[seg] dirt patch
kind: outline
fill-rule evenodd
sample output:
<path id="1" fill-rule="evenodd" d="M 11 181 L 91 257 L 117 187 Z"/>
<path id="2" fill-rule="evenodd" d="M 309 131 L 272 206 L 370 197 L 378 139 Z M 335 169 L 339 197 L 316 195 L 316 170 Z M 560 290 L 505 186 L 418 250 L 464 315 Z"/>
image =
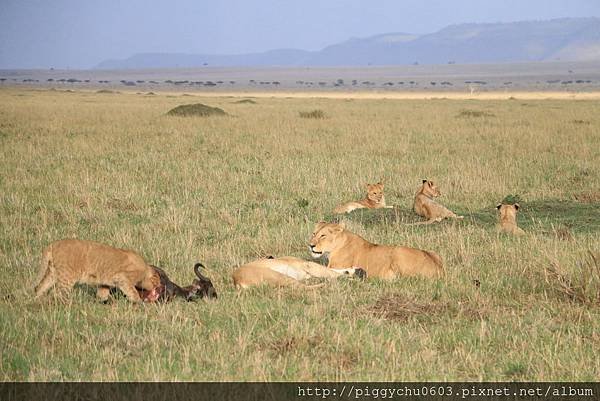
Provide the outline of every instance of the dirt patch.
<path id="1" fill-rule="evenodd" d="M 134 211 L 138 210 L 138 207 L 133 203 L 122 199 L 114 198 L 110 198 L 106 203 L 106 204 L 109 208 L 113 210 L 130 211 Z"/>
<path id="2" fill-rule="evenodd" d="M 600 191 L 592 191 L 588 192 L 584 192 L 577 194 L 573 195 L 574 199 L 582 203 L 600 203 Z"/>
<path id="3" fill-rule="evenodd" d="M 376 317 L 391 321 L 404 322 L 414 319 L 437 319 L 444 315 L 459 316 L 463 316 L 471 320 L 478 320 L 485 317 L 485 312 L 480 308 L 475 307 L 467 303 L 463 303 L 459 302 L 452 304 L 445 302 L 432 301 L 427 303 L 408 298 L 404 295 L 400 294 L 391 294 L 383 296 L 376 301 L 375 304 L 367 308 L 370 313 Z"/>
<path id="4" fill-rule="evenodd" d="M 457 116 L 455 117 L 460 118 L 466 118 L 491 117 L 495 117 L 495 115 L 491 113 L 484 111 L 476 110 L 472 110 L 464 109 L 466 110 L 461 110 Z"/>
<path id="5" fill-rule="evenodd" d="M 200 103 L 195 104 L 181 105 L 174 108 L 167 112 L 167 115 L 172 116 L 182 116 L 186 117 L 195 116 L 203 117 L 214 116 L 226 116 L 227 114 L 225 111 L 217 107 L 213 107 L 205 105 Z"/>
<path id="6" fill-rule="evenodd" d="M 290 337 L 281 338 L 271 341 L 264 344 L 265 349 L 274 353 L 279 354 L 292 352 L 298 350 L 312 349 L 318 346 L 323 343 L 323 339 L 319 336 L 301 337 L 292 336 Z"/>
<path id="7" fill-rule="evenodd" d="M 257 102 L 251 99 L 243 99 L 238 101 L 232 102 L 235 104 L 257 104 Z"/>
<path id="8" fill-rule="evenodd" d="M 558 261 L 553 261 L 546 269 L 546 281 L 555 291 L 561 298 L 584 305 L 591 306 L 600 306 L 600 255 L 588 250 L 587 255 L 580 261 L 572 272 L 568 272 L 560 265 Z"/>
<path id="9" fill-rule="evenodd" d="M 443 313 L 449 309 L 447 303 L 420 303 L 411 299 L 406 298 L 401 295 L 387 295 L 378 299 L 374 305 L 368 310 L 378 317 L 388 320 L 399 321 L 403 322 L 407 321 L 414 317 L 423 316 L 431 316 Z"/>

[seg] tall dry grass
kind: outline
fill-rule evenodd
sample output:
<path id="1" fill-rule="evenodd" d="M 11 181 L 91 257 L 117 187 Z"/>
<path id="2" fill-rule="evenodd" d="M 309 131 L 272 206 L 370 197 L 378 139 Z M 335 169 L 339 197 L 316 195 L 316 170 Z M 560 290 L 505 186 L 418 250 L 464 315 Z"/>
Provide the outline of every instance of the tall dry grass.
<path id="1" fill-rule="evenodd" d="M 99 94 L 3 89 L 0 93 L 0 231 L 0 379 L 9 380 L 600 380 L 600 361 L 593 356 L 600 343 L 599 305 L 572 301 L 557 289 L 546 269 L 558 262 L 565 277 L 576 275 L 581 261 L 599 249 L 600 175 L 600 122 L 595 101 L 543 100 L 422 100 L 254 99 L 255 104 L 238 104 L 235 98 L 184 97 L 169 95 Z M 316 291 L 261 288 L 237 294 L 228 276 L 237 265 L 267 254 L 307 257 L 307 238 L 315 222 L 328 218 L 338 203 L 363 196 L 365 183 L 385 181 L 387 203 L 396 206 L 394 210 L 358 212 L 345 218 L 353 230 L 373 242 L 414 246 L 438 252 L 446 262 L 447 278 L 436 282 L 406 277 L 392 282 L 339 281 Z M 65 305 L 49 298 L 37 303 L 31 299 L 41 249 L 50 242 L 65 237 L 90 239 L 137 250 L 149 261 L 165 267 L 175 282 L 189 283 L 194 261 L 203 261 L 220 294 L 219 301 L 136 307 L 119 298 L 109 306 L 97 303 L 89 289 L 79 288 Z M 444 193 L 440 200 L 466 219 L 427 227 L 404 225 L 416 219 L 411 210 L 412 198 L 422 178 L 434 179 Z M 495 205 L 510 193 L 521 198 L 520 224 L 528 234 L 517 239 L 495 233 Z M 186 103 L 201 103 L 226 110 L 228 117 L 182 118 L 165 116 L 167 110 Z M 315 109 L 325 112 L 327 119 L 304 119 L 298 112 Z"/>

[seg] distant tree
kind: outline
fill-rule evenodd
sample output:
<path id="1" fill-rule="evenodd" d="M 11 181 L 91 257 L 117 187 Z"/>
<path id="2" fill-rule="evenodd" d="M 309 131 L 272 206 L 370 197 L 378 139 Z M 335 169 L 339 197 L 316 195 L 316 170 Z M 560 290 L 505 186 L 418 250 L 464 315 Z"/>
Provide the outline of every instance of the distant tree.
<path id="1" fill-rule="evenodd" d="M 342 79 L 337 79 L 336 83 L 341 86 L 344 85 L 344 80 Z"/>
<path id="2" fill-rule="evenodd" d="M 55 80 L 53 78 L 49 78 L 48 80 L 47 78 L 47 82 L 52 82 Z"/>
<path id="3" fill-rule="evenodd" d="M 280 82 L 278 81 L 273 81 L 272 84 L 276 86 L 279 86 L 280 84 Z"/>
<path id="4" fill-rule="evenodd" d="M 0 78 L 0 82 L 3 83 L 8 79 L 5 78 Z"/>

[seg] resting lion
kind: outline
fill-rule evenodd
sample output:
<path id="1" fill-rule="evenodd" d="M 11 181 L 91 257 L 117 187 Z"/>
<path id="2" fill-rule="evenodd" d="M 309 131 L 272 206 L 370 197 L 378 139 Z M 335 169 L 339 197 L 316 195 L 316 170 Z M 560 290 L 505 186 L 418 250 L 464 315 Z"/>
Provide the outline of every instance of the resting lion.
<path id="1" fill-rule="evenodd" d="M 525 232 L 520 228 L 517 225 L 516 215 L 519 208 L 520 207 L 518 203 L 510 204 L 504 204 L 500 203 L 496 207 L 499 211 L 499 218 L 498 231 L 507 233 L 515 235 L 523 235 Z"/>
<path id="2" fill-rule="evenodd" d="M 441 258 L 435 253 L 407 247 L 379 245 L 371 243 L 359 236 L 345 229 L 344 225 L 332 223 L 321 222 L 316 225 L 309 244 L 312 258 L 320 258 L 323 254 L 328 253 L 328 268 L 345 268 L 351 266 L 359 266 L 366 271 L 368 277 L 377 277 L 387 279 L 391 279 L 401 276 L 421 276 L 433 278 L 442 276 L 444 271 Z"/>
<path id="3" fill-rule="evenodd" d="M 73 239 L 67 239 L 54 242 L 44 249 L 40 273 L 41 279 L 35 288 L 36 298 L 40 297 L 56 284 L 58 292 L 62 294 L 72 289 L 75 284 L 85 284 L 97 287 L 97 296 L 104 301 L 108 298 L 110 287 L 117 287 L 126 295 L 127 299 L 133 302 L 143 302 L 136 288 L 150 292 L 144 294 L 144 300 L 153 301 L 158 297 L 156 290 L 161 284 L 160 277 L 156 270 L 147 264 L 141 256 L 132 251 L 120 249 L 95 242 Z"/>
<path id="4" fill-rule="evenodd" d="M 427 221 L 416 223 L 413 224 L 430 224 L 435 222 L 439 222 L 446 218 L 464 219 L 464 216 L 459 216 L 434 200 L 434 199 L 442 194 L 440 192 L 432 181 L 428 180 L 422 180 L 422 186 L 415 196 L 414 205 L 414 211 L 420 216 L 425 217 Z"/>
<path id="5" fill-rule="evenodd" d="M 241 266 L 234 271 L 232 276 L 236 289 L 243 289 L 262 284 L 267 284 L 277 286 L 302 286 L 307 287 L 301 282 L 313 277 L 332 279 L 345 275 L 356 276 L 363 279 L 366 275 L 364 270 L 359 268 L 331 269 L 316 263 L 289 256 L 275 258 L 265 258 L 254 261 Z"/>
<path id="6" fill-rule="evenodd" d="M 348 202 L 338 206 L 334 209 L 334 213 L 339 214 L 348 213 L 356 209 L 365 208 L 375 209 L 380 208 L 393 208 L 393 206 L 386 206 L 385 198 L 383 193 L 384 187 L 383 183 L 380 182 L 376 184 L 367 184 L 367 194 L 366 198 L 359 201 Z"/>

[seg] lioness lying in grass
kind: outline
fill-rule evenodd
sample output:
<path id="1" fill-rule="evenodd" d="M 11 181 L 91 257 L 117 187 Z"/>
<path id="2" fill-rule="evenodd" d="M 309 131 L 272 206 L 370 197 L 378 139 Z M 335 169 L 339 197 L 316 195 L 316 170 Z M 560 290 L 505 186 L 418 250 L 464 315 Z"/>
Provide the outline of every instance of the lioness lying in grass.
<path id="1" fill-rule="evenodd" d="M 302 282 L 310 278 L 320 278 L 335 279 L 345 275 L 363 278 L 366 276 L 365 270 L 358 268 L 330 269 L 317 263 L 303 260 L 295 257 L 285 256 L 286 257 L 272 258 L 272 257 L 256 260 L 241 266 L 234 271 L 232 276 L 236 289 L 244 289 L 249 287 L 263 284 L 267 284 L 277 286 L 297 286 L 308 287 Z"/>
<path id="2" fill-rule="evenodd" d="M 365 199 L 357 201 L 348 202 L 338 206 L 334 209 L 334 213 L 339 214 L 348 213 L 354 210 L 364 208 L 374 209 L 381 208 L 392 208 L 392 206 L 387 206 L 385 200 L 383 191 L 384 189 L 384 184 L 380 182 L 376 184 L 367 184 L 367 195 Z"/>
<path id="3" fill-rule="evenodd" d="M 413 224 L 430 224 L 435 222 L 439 222 L 446 218 L 464 219 L 464 216 L 459 216 L 434 200 L 434 199 L 442 194 L 431 180 L 423 180 L 422 185 L 415 197 L 414 204 L 414 209 L 415 213 L 427 219 L 427 221 L 416 223 Z"/>
<path id="4" fill-rule="evenodd" d="M 309 243 L 311 254 L 314 258 L 319 258 L 327 253 L 329 261 L 327 267 L 335 269 L 345 268 L 349 266 L 359 266 L 367 272 L 368 277 L 378 277 L 386 279 L 391 279 L 401 276 L 409 276 L 440 277 L 444 271 L 441 258 L 435 253 L 418 249 L 400 246 L 390 246 L 373 244 L 359 236 L 345 229 L 345 225 L 321 222 L 316 225 Z"/>

